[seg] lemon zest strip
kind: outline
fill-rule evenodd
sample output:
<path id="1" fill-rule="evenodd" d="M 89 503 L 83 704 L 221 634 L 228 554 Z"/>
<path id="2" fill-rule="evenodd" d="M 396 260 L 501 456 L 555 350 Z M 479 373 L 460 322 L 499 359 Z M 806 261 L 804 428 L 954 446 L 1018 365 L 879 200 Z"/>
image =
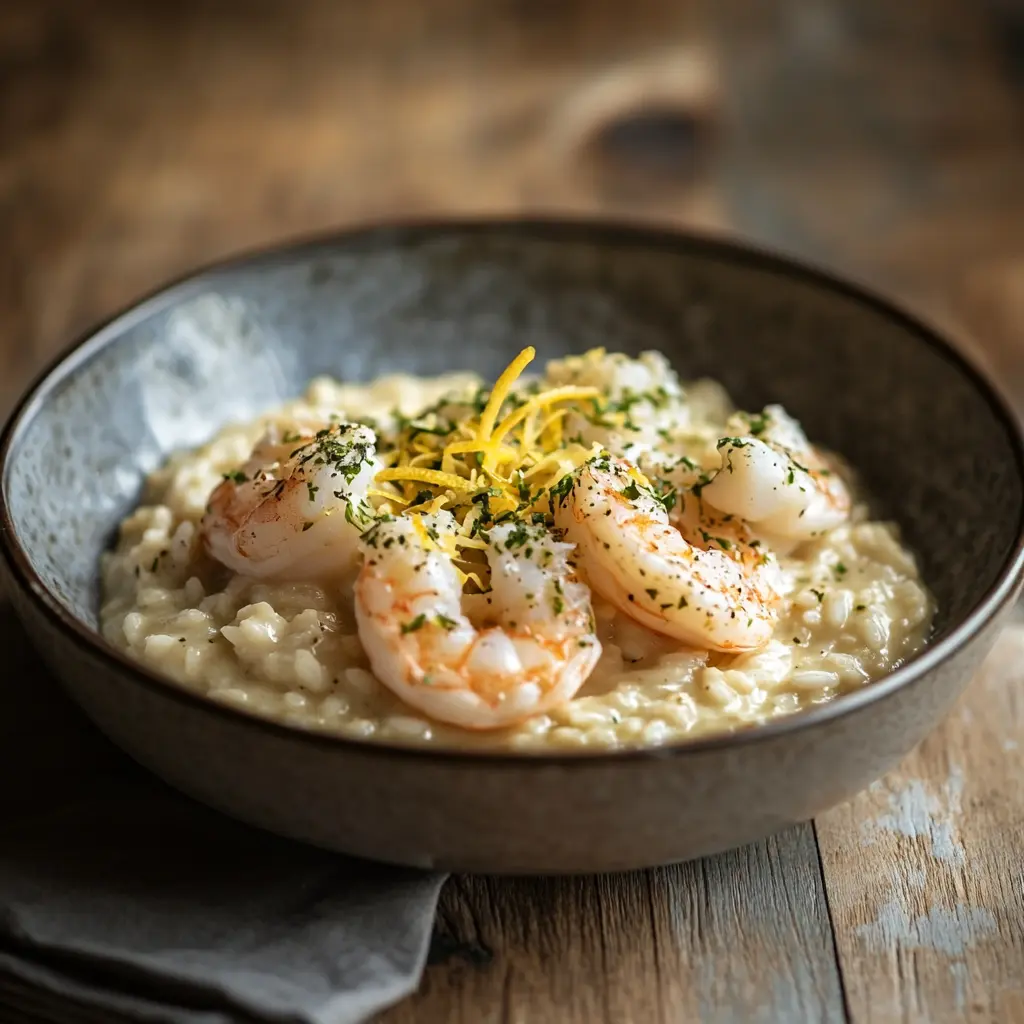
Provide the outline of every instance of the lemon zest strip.
<path id="1" fill-rule="evenodd" d="M 477 440 L 482 443 L 489 439 L 501 407 L 515 382 L 529 363 L 535 358 L 536 352 L 533 346 L 528 346 L 509 364 L 496 381 L 480 419 L 477 434 Z"/>
<path id="2" fill-rule="evenodd" d="M 457 492 L 465 491 L 468 487 L 468 482 L 465 478 L 436 470 L 410 466 L 399 466 L 380 471 L 375 478 L 379 482 L 398 480 L 412 480 L 449 488 Z"/>

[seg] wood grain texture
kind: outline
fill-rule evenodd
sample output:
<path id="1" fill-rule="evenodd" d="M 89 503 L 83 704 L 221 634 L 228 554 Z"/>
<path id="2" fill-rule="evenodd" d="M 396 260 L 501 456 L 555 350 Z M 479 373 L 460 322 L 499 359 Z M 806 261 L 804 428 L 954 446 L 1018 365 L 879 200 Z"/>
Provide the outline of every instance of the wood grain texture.
<path id="1" fill-rule="evenodd" d="M 0 79 L 19 84 L 0 91 L 0 230 L 5 240 L 0 290 L 18 345 L 7 345 L 13 372 L 0 378 L 0 410 L 8 406 L 21 379 L 65 338 L 171 276 L 233 251 L 347 223 L 440 211 L 464 213 L 554 209 L 655 216 L 706 226 L 722 223 L 710 179 L 683 139 L 641 133 L 641 171 L 600 130 L 629 104 L 672 101 L 682 112 L 707 105 L 713 73 L 688 32 L 690 9 L 667 0 L 643 0 L 623 23 L 609 2 L 566 5 L 557 19 L 541 3 L 486 4 L 442 0 L 425 13 L 412 3 L 354 4 L 316 2 L 291 6 L 237 1 L 140 5 L 127 1 L 5 3 L 0 11 Z"/>
<path id="2" fill-rule="evenodd" d="M 519 1024 L 564 1021 L 652 1024 L 701 1020 L 728 1022 L 844 1021 L 842 994 L 824 902 L 812 828 L 805 825 L 733 853 L 660 870 L 591 878 L 519 880 L 479 878 L 453 878 L 442 894 L 433 958 L 420 995 L 381 1017 L 386 1024 L 440 1020 L 472 1024 Z"/>
<path id="3" fill-rule="evenodd" d="M 826 814 L 817 824 L 842 971 L 853 1020 L 880 1024 L 907 1020 L 948 1021 L 1024 1021 L 1024 735 L 1024 615 L 1018 614 L 950 719 L 895 772 L 855 800 Z"/>
<path id="4" fill-rule="evenodd" d="M 921 0 L 915 4 L 849 3 L 838 0 L 783 0 L 751 6 L 743 0 L 724 0 L 709 7 L 710 29 L 721 72 L 722 114 L 730 140 L 721 153 L 729 214 L 749 233 L 848 268 L 896 291 L 926 283 L 933 288 L 961 275 L 977 257 L 997 258 L 1020 251 L 1022 238 L 1024 147 L 1020 93 L 1007 65 L 1021 55 L 1004 51 L 1005 33 L 990 4 L 945 0 Z"/>
<path id="5" fill-rule="evenodd" d="M 852 272 L 922 306 L 953 327 L 1024 405 L 1024 29 L 1013 1 L 930 0 L 898 5 L 885 0 L 635 1 L 625 10 L 616 0 L 385 1 L 378 4 L 233 0 L 140 4 L 127 0 L 5 0 L 0 18 L 0 417 L 35 370 L 74 334 L 174 274 L 239 249 L 359 221 L 440 212 L 595 212 L 737 232 Z M 571 880 L 453 879 L 443 894 L 433 962 L 420 994 L 385 1015 L 385 1021 L 825 1021 L 1024 1020 L 1020 991 L 1024 976 L 1021 760 L 1024 621 L 1008 633 L 956 714 L 890 779 L 815 824 L 808 826 L 723 857 L 637 875 Z M 31 679 L 35 660 L 22 651 L 11 675 Z M 17 801 L 20 786 L 0 779 L 0 801 Z M 41 785 L 54 756 L 40 753 Z"/>
<path id="6" fill-rule="evenodd" d="M 709 41 L 719 70 L 721 145 L 716 183 L 728 218 L 748 235 L 816 261 L 828 263 L 902 300 L 955 334 L 974 359 L 998 376 L 1024 409 L 1024 373 L 1019 330 L 992 330 L 991 304 L 1000 304 L 1007 314 L 1008 278 L 1024 259 L 1024 10 L 1015 0 L 970 4 L 957 0 L 924 0 L 911 4 L 833 0 L 781 0 L 752 6 L 741 0 L 724 0 L 709 6 Z"/>

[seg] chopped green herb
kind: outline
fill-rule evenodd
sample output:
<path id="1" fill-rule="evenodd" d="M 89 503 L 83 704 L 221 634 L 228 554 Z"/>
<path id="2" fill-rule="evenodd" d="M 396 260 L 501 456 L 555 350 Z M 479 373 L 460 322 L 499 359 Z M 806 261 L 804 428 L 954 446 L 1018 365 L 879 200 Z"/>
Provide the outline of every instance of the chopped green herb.
<path id="1" fill-rule="evenodd" d="M 433 425 L 422 421 L 416 421 L 409 424 L 409 438 L 411 440 L 420 434 L 427 434 L 439 436 L 446 436 L 452 431 L 450 426 Z"/>
<path id="2" fill-rule="evenodd" d="M 550 493 L 552 500 L 557 498 L 560 505 L 564 503 L 564 501 L 572 489 L 573 483 L 573 474 L 566 474 L 555 484 L 551 486 Z"/>
<path id="3" fill-rule="evenodd" d="M 521 522 L 517 522 L 508 535 L 505 542 L 506 550 L 511 550 L 514 548 L 521 547 L 530 539 L 530 533 L 526 525 Z"/>
<path id="4" fill-rule="evenodd" d="M 757 437 L 761 435 L 767 429 L 769 422 L 769 418 L 767 414 L 763 412 L 755 416 L 748 416 L 749 432 L 752 436 Z"/>
<path id="5" fill-rule="evenodd" d="M 671 513 L 677 501 L 677 489 L 666 481 L 658 481 L 662 486 L 661 491 L 656 491 L 655 495 L 657 499 L 662 505 L 667 513 Z"/>
<path id="6" fill-rule="evenodd" d="M 720 438 L 715 447 L 719 450 L 728 445 L 734 448 L 740 449 L 749 446 L 750 442 L 746 441 L 739 437 L 727 437 Z"/>
<path id="7" fill-rule="evenodd" d="M 404 635 L 418 630 L 424 626 L 426 621 L 426 617 L 425 613 L 421 613 L 409 622 L 400 625 L 401 634 Z"/>
<path id="8" fill-rule="evenodd" d="M 704 471 L 700 476 L 695 484 L 691 488 L 693 495 L 700 499 L 703 488 L 711 481 L 712 475 Z"/>

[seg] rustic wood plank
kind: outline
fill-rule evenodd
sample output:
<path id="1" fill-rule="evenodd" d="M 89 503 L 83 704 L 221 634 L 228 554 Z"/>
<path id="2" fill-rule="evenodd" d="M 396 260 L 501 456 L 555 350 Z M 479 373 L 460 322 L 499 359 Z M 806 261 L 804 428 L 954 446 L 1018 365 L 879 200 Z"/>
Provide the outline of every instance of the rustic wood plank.
<path id="1" fill-rule="evenodd" d="M 955 334 L 963 347 L 1024 403 L 1024 366 L 1018 332 L 1008 328 L 1021 309 L 1020 286 L 1011 286 L 1024 257 L 1024 134 L 1021 129 L 1024 100 L 1024 22 L 1018 5 L 996 0 L 970 5 L 958 0 L 927 0 L 902 6 L 874 0 L 851 5 L 843 0 L 781 0 L 752 7 L 741 0 L 724 0 L 709 7 L 709 32 L 718 61 L 722 143 L 716 177 L 729 218 L 746 234 L 847 272 L 904 301 Z"/>
<path id="2" fill-rule="evenodd" d="M 456 0 L 431 5 L 429 17 L 412 4 L 353 5 L 316 2 L 289 8 L 267 3 L 143 5 L 125 2 L 48 3 L 6 3 L 0 13 L 0 79 L 20 86 L 0 91 L 0 228 L 6 241 L 0 295 L 21 343 L 11 351 L 19 381 L 70 335 L 168 277 L 233 251 L 345 223 L 440 211 L 463 213 L 551 209 L 639 213 L 707 226 L 722 223 L 709 169 L 688 137 L 690 110 L 700 122 L 713 89 L 713 70 L 691 38 L 692 9 L 666 0 L 641 0 L 623 24 L 611 2 L 567 5 L 558 19 L 537 4 L 482 5 Z M 642 123 L 626 147 L 606 123 L 652 105 L 662 112 L 671 103 L 671 114 Z M 0 377 L 0 411 L 14 399 L 14 375 Z M 640 146 L 639 171 L 628 155 Z"/>
<path id="3" fill-rule="evenodd" d="M 1021 117 L 1024 89 L 1022 35 L 1008 32 L 1009 11 L 1020 7 L 1004 0 L 968 4 L 960 0 L 925 0 L 907 5 L 877 0 L 784 0 L 754 5 L 739 0 L 709 4 L 709 25 L 720 72 L 722 144 L 717 177 L 729 217 L 744 233 L 847 271 L 896 296 L 948 296 L 973 266 L 1017 259 L 1024 250 L 1024 145 Z M 986 352 L 993 342 L 979 339 Z"/>
<path id="4" fill-rule="evenodd" d="M 1024 614 L 1016 616 L 952 717 L 894 773 L 851 802 L 821 817 L 817 826 L 842 969 L 853 1021 L 883 1024 L 898 1021 L 1024 1020 L 1024 761 Z"/>
<path id="5" fill-rule="evenodd" d="M 1021 333 L 1024 322 L 1024 237 L 1019 248 L 1014 254 L 1000 260 L 982 260 L 968 269 L 949 291 L 949 300 L 961 325 L 961 330 L 971 338 L 975 347 L 981 351 L 997 382 L 1019 411 L 1024 411 L 1024 338 Z"/>
<path id="6" fill-rule="evenodd" d="M 840 982 L 828 923 L 812 829 L 805 825 L 733 853 L 655 871 L 589 878 L 520 880 L 481 878 L 453 878 L 442 895 L 433 959 L 419 995 L 380 1017 L 382 1024 L 432 1020 L 487 1024 L 547 1021 L 620 1024 L 689 1021 L 845 1021 Z"/>

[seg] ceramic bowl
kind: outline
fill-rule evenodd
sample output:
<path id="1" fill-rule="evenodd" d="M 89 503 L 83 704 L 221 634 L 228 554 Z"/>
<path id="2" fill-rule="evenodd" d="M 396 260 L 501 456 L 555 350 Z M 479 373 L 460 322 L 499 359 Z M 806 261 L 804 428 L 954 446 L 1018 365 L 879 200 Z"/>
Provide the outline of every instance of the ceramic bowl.
<path id="1" fill-rule="evenodd" d="M 47 663 L 93 721 L 136 760 L 193 797 L 257 826 L 341 851 L 403 864 L 487 872 L 594 872 L 675 862 L 738 845 L 822 812 L 889 770 L 943 718 L 992 644 L 1001 616 L 1019 592 L 1022 560 L 1022 443 L 1014 420 L 990 386 L 936 333 L 881 300 L 822 273 L 740 246 L 667 232 L 589 223 L 501 222 L 377 228 L 321 239 L 206 269 L 140 303 L 79 343 L 42 377 L 12 416 L 1 445 L 0 562 L 18 612 Z M 744 408 L 778 400 L 803 421 L 811 437 L 849 457 L 884 515 L 898 520 L 938 604 L 933 641 L 922 655 L 882 680 L 816 708 L 745 731 L 641 752 L 519 755 L 412 749 L 324 736 L 268 722 L 185 691 L 108 647 L 97 632 L 98 562 L 120 519 L 138 500 L 143 478 L 176 449 L 201 443 L 229 420 L 248 417 L 300 392 L 315 373 L 362 380 L 397 368 L 427 375 L 462 367 L 490 377 L 527 343 L 545 359 L 599 345 L 634 353 L 651 347 L 666 352 L 683 375 L 718 377 Z"/>

